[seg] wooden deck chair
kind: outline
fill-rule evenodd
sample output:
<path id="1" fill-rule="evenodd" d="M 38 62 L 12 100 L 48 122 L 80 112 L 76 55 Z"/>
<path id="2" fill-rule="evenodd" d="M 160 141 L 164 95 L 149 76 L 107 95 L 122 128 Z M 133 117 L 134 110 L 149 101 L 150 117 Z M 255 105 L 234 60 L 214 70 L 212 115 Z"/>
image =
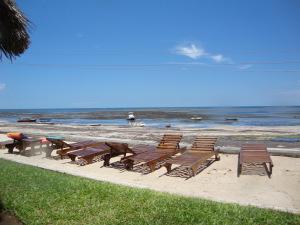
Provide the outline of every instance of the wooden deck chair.
<path id="1" fill-rule="evenodd" d="M 104 166 L 108 166 L 110 158 L 117 156 L 122 155 L 126 156 L 127 152 L 131 152 L 131 149 L 129 148 L 127 143 L 106 142 L 102 142 L 93 147 L 87 147 L 79 150 L 71 151 L 67 153 L 69 157 L 70 157 L 72 161 L 75 161 L 76 157 L 80 160 L 83 161 L 82 165 L 88 164 L 92 163 L 94 158 L 98 156 L 103 156 L 104 162 Z"/>
<path id="2" fill-rule="evenodd" d="M 17 133 L 7 133 L 7 136 L 13 140 L 13 141 L 14 142 L 5 144 L 5 146 L 8 150 L 8 153 L 13 153 L 14 148 L 18 149 L 20 153 L 24 152 L 26 150 L 30 147 L 30 150 L 34 150 L 38 145 L 40 152 L 42 148 L 42 139 L 37 137 L 30 137 L 27 135 L 22 134 L 24 133 L 19 133 L 15 132 Z"/>
<path id="3" fill-rule="evenodd" d="M 178 165 L 182 167 L 184 167 L 190 170 L 192 176 L 195 176 L 200 166 L 212 157 L 214 156 L 215 160 L 216 161 L 220 159 L 219 154 L 218 156 L 218 151 L 215 150 L 215 143 L 217 142 L 217 138 L 213 137 L 202 137 L 198 136 L 194 141 L 191 148 L 186 151 L 182 154 L 178 156 L 176 156 L 170 159 L 166 160 L 165 166 L 167 170 L 167 173 L 170 173 L 172 169 L 172 164 Z"/>
<path id="4" fill-rule="evenodd" d="M 271 177 L 272 173 L 273 163 L 269 153 L 265 144 L 245 144 L 241 146 L 241 149 L 238 156 L 238 169 L 237 173 L 239 177 L 242 171 L 242 165 L 245 163 L 250 163 L 261 164 L 265 166 L 268 176 Z M 269 164 L 269 167 L 266 165 Z"/>
<path id="5" fill-rule="evenodd" d="M 151 151 L 146 151 L 139 154 L 134 155 L 130 156 L 123 160 L 126 169 L 131 170 L 133 169 L 133 165 L 136 163 L 142 163 L 146 164 L 149 168 L 151 172 L 155 170 L 157 163 L 162 161 L 181 151 L 183 151 L 184 150 L 180 148 L 179 144 L 182 138 L 182 135 L 164 135 L 159 144 Z"/>
<path id="6" fill-rule="evenodd" d="M 111 148 L 103 142 L 101 143 L 94 147 L 86 147 L 82 149 L 70 151 L 67 154 L 72 161 L 76 161 L 75 160 L 77 157 L 82 163 L 81 165 L 89 164 L 93 162 L 93 160 L 95 157 L 103 155 L 109 153 L 109 152 Z"/>
<path id="7" fill-rule="evenodd" d="M 66 142 L 62 139 L 61 139 L 54 137 L 47 137 L 47 139 L 51 144 L 51 145 L 46 152 L 46 157 L 50 157 L 53 150 L 57 150 L 56 152 L 59 156 L 60 154 L 61 159 L 65 156 L 66 156 L 68 152 L 75 150 L 82 149 L 88 147 L 94 147 L 98 145 L 101 145 L 101 142 L 93 140 L 82 141 L 78 142 L 72 143 L 71 144 Z"/>

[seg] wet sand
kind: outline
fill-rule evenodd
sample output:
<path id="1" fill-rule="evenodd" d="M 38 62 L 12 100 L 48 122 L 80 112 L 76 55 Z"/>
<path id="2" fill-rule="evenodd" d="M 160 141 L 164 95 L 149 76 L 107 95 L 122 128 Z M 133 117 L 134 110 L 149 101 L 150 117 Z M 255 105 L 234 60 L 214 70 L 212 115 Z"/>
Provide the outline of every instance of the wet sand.
<path id="1" fill-rule="evenodd" d="M 0 123 L 0 133 L 14 132 L 19 132 L 21 131 L 26 134 L 43 136 L 52 135 L 59 135 L 70 141 L 77 141 L 91 139 L 118 141 L 126 142 L 130 144 L 135 144 L 144 143 L 153 144 L 157 143 L 162 135 L 166 133 L 179 133 L 183 134 L 182 145 L 189 145 L 197 135 L 217 136 L 219 138 L 217 145 L 221 147 L 239 147 L 241 143 L 248 142 L 265 142 L 269 147 L 280 148 L 300 148 L 300 142 L 293 142 L 271 141 L 275 137 L 295 137 L 300 138 L 300 126 L 271 126 L 267 127 L 257 126 L 240 126 L 220 125 L 210 128 L 192 128 L 182 127 L 166 128 L 144 127 L 115 126 L 111 125 L 107 125 L 91 126 L 87 125 L 39 124 L 33 123 L 29 124 L 17 123 Z"/>

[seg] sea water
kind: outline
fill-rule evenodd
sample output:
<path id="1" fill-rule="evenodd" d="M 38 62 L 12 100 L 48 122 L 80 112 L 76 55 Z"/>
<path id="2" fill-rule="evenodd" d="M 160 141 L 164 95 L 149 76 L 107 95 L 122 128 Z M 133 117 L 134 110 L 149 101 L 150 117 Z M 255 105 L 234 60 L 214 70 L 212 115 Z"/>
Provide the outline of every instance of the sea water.
<path id="1" fill-rule="evenodd" d="M 300 125 L 300 106 L 286 106 L 282 107 L 264 106 L 266 107 L 259 106 L 257 107 L 179 107 L 157 108 L 96 108 L 52 109 L 0 109 L 0 123 L 10 122 L 15 123 L 18 119 L 26 117 L 40 119 L 46 119 L 54 123 L 63 124 L 86 125 L 95 125 L 99 124 L 114 125 L 128 125 L 127 119 L 128 112 L 133 112 L 139 122 L 143 122 L 145 126 L 162 127 L 169 125 L 173 127 L 209 127 L 217 125 L 246 126 L 293 126 Z M 193 120 L 192 117 L 201 117 L 203 120 Z"/>

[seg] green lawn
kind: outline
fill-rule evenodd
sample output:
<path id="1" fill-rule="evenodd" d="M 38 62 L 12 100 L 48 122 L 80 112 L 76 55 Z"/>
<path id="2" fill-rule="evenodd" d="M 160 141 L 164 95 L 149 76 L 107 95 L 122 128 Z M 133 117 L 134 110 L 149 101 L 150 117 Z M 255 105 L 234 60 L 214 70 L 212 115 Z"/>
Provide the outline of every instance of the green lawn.
<path id="1" fill-rule="evenodd" d="M 233 204 L 223 204 L 205 200 L 183 197 L 146 190 L 132 188 L 76 177 L 19 164 L 0 159 L 0 198 L 6 210 L 10 211 L 26 224 L 104 224 L 208 224 L 300 224 L 300 216 L 282 212 L 251 207 L 244 207 Z"/>

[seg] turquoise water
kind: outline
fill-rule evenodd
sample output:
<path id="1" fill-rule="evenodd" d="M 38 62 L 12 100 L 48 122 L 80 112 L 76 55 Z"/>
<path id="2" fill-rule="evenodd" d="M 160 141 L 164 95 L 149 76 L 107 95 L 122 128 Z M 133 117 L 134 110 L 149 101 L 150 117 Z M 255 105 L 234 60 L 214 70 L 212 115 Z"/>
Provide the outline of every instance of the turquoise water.
<path id="1" fill-rule="evenodd" d="M 0 109 L 0 122 L 16 122 L 19 118 L 26 117 L 41 119 L 47 119 L 54 123 L 87 125 L 96 124 L 127 125 L 126 117 L 128 112 L 134 112 L 138 120 L 143 122 L 146 126 L 163 127 L 169 123 L 173 126 L 196 127 L 208 127 L 216 125 L 249 126 L 287 126 L 300 125 L 300 106 L 291 106 L 289 107 L 198 107 L 182 108 L 178 107 L 170 108 L 110 108 L 102 109 L 98 108 L 54 109 Z M 201 121 L 192 120 L 191 117 L 202 117 Z M 238 121 L 229 121 L 225 118 L 234 118 Z"/>

